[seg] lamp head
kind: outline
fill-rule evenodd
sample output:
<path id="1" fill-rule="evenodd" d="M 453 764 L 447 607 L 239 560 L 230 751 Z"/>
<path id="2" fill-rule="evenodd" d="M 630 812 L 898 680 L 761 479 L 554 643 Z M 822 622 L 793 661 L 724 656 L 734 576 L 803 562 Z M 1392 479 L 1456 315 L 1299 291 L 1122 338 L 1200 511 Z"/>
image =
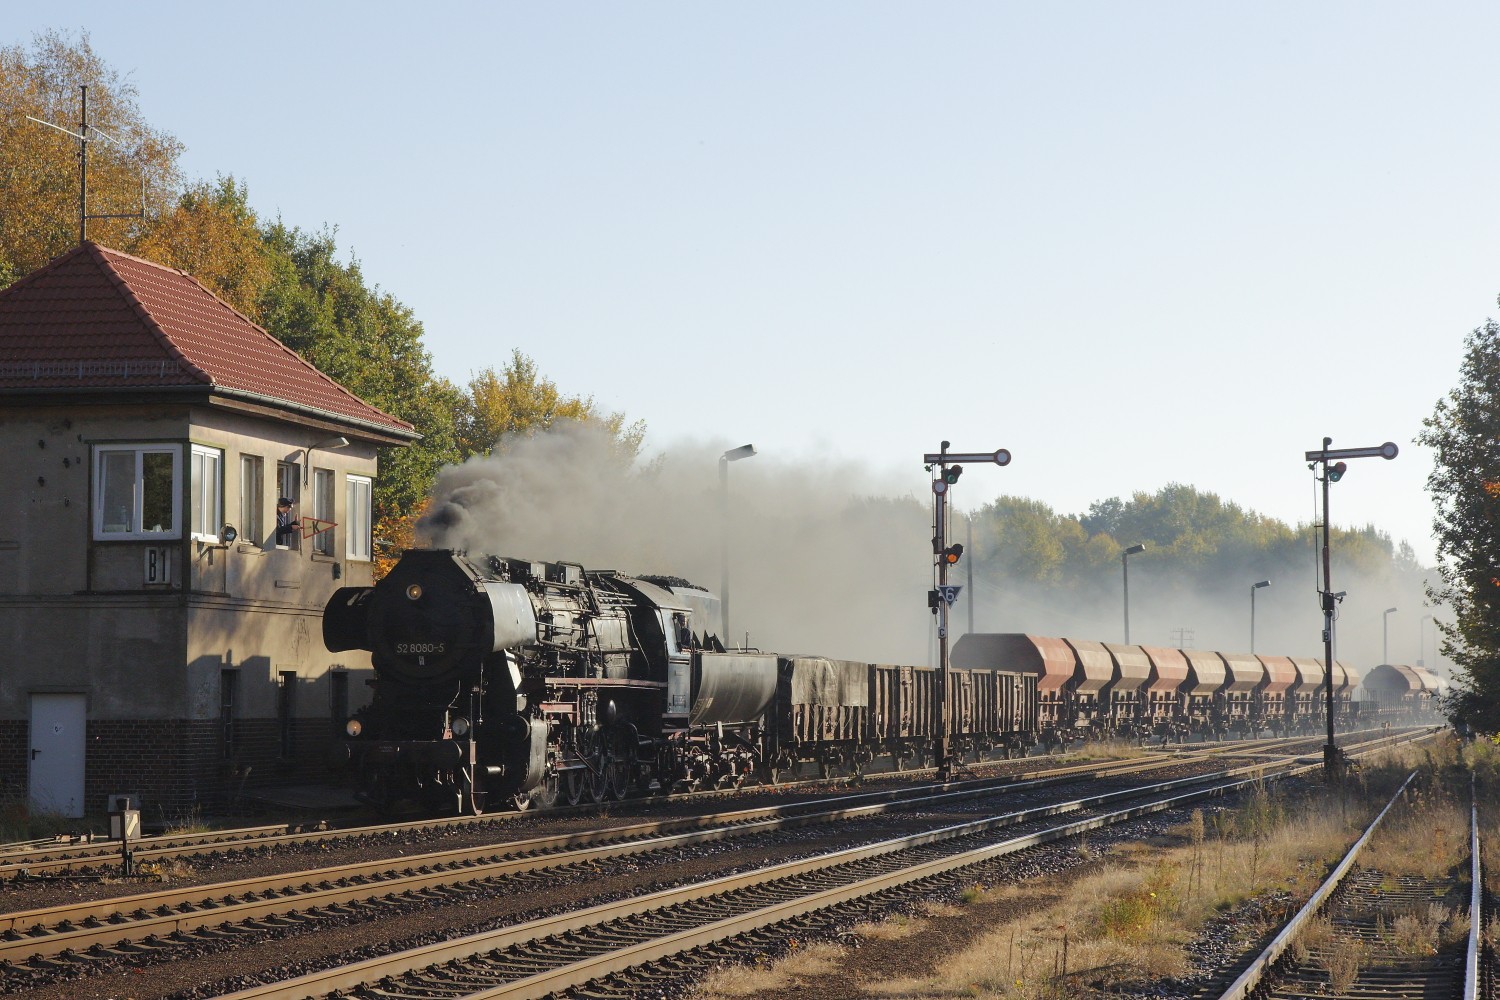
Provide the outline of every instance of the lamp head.
<path id="1" fill-rule="evenodd" d="M 1270 586 L 1270 580 L 1264 580 L 1255 583 L 1252 585 L 1252 589 L 1258 589 L 1265 588 Z"/>
<path id="2" fill-rule="evenodd" d="M 1141 553 L 1147 548 L 1143 543 L 1130 546 L 1123 551 L 1124 556 Z"/>
<path id="3" fill-rule="evenodd" d="M 721 461 L 731 462 L 754 456 L 757 452 L 753 444 L 748 444 L 726 451 L 721 457 Z"/>

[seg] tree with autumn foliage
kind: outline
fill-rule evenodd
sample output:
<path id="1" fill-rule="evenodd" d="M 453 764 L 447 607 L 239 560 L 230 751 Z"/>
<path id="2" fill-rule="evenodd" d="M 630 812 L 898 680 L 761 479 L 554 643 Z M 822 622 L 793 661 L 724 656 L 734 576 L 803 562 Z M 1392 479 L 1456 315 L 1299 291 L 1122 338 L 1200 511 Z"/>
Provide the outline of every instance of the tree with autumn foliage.
<path id="1" fill-rule="evenodd" d="M 30 47 L 15 45 L 0 48 L 0 287 L 38 268 L 78 243 L 79 139 L 29 119 L 38 119 L 77 134 L 80 124 L 80 86 L 88 84 L 89 154 L 89 213 L 94 214 L 126 214 L 141 211 L 144 182 L 145 218 L 103 219 L 89 221 L 89 237 L 95 241 L 128 250 L 175 201 L 181 185 L 178 162 L 183 146 L 175 137 L 148 124 L 137 103 L 137 91 L 94 51 L 85 32 L 77 41 L 64 32 L 50 31 L 36 36 Z"/>
<path id="2" fill-rule="evenodd" d="M 500 369 L 486 368 L 471 378 L 458 422 L 458 441 L 464 457 L 488 454 L 509 435 L 531 435 L 548 429 L 565 420 L 601 422 L 608 429 L 621 457 L 628 461 L 637 458 L 644 438 L 644 424 L 639 421 L 627 425 L 623 413 L 603 413 L 591 397 L 564 396 L 554 383 L 540 374 L 536 362 L 518 349 L 514 349 L 509 362 Z"/>
<path id="3" fill-rule="evenodd" d="M 1439 621 L 1443 652 L 1456 666 L 1457 690 L 1449 706 L 1451 717 L 1484 732 L 1500 732 L 1500 447 L 1500 325 L 1491 320 L 1468 336 L 1457 386 L 1437 404 L 1417 441 L 1435 450 L 1434 467 L 1427 484 L 1437 511 L 1434 524 L 1438 545 L 1438 570 L 1442 583 L 1430 595 L 1452 608 L 1452 622 Z"/>
<path id="4" fill-rule="evenodd" d="M 247 317 L 258 318 L 263 298 L 273 278 L 273 251 L 262 234 L 256 214 L 249 206 L 247 184 L 222 176 L 212 183 L 200 181 L 189 185 L 171 208 L 156 216 L 132 248 L 137 255 L 186 272 Z"/>

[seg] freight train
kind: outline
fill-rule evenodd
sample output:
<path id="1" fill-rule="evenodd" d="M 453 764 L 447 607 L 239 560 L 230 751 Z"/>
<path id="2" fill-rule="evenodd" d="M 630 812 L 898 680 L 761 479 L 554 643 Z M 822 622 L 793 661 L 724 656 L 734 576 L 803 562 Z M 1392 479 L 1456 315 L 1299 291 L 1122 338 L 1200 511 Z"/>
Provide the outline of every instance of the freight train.
<path id="1" fill-rule="evenodd" d="M 717 597 L 680 579 L 588 570 L 577 564 L 467 555 L 448 550 L 411 550 L 375 587 L 339 589 L 324 610 L 323 635 L 329 651 L 368 650 L 375 670 L 372 701 L 348 720 L 334 760 L 365 800 L 383 809 L 411 800 L 432 811 L 478 813 L 488 809 L 605 800 L 650 792 L 782 779 L 782 775 L 856 773 L 877 759 L 896 769 L 926 764 L 941 727 L 940 677 L 934 668 L 725 648 L 709 629 L 718 616 Z M 960 638 L 952 650 L 951 735 L 954 752 L 965 755 L 1011 754 L 1088 736 L 1158 734 L 1164 739 L 1262 731 L 1319 731 L 1323 717 L 1321 661 L 1249 656 L 1005 634 L 972 634 Z M 1336 714 L 1351 717 L 1355 671 L 1335 662 Z"/>

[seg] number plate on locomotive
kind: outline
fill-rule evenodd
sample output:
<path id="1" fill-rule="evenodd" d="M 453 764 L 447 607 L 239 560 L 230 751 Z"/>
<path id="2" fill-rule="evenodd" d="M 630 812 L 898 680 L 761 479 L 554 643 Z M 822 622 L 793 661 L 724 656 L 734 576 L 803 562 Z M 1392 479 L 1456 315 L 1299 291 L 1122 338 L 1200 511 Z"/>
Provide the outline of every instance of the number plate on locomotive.
<path id="1" fill-rule="evenodd" d="M 425 643 L 411 642 L 395 643 L 395 655 L 441 655 L 446 653 L 446 643 L 440 642 L 429 642 Z"/>

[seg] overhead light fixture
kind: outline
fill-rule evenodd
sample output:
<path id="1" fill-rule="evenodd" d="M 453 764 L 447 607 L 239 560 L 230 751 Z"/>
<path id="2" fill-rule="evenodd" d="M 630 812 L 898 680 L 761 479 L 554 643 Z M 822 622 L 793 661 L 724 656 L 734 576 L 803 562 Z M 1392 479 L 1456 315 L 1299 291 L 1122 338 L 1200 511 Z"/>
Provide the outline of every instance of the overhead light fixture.
<path id="1" fill-rule="evenodd" d="M 304 487 L 309 481 L 309 455 L 312 450 L 337 450 L 348 447 L 350 443 L 346 436 L 335 436 L 322 440 L 302 449 L 302 463 L 304 475 L 303 481 Z"/>

